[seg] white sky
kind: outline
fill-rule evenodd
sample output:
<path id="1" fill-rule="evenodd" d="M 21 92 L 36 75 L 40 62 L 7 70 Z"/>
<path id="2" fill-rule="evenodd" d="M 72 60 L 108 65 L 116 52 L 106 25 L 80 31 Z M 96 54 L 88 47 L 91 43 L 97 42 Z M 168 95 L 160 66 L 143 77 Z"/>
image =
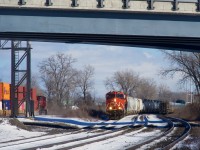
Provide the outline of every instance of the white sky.
<path id="1" fill-rule="evenodd" d="M 97 97 L 103 97 L 107 91 L 104 85 L 105 78 L 112 76 L 114 72 L 127 69 L 131 69 L 135 72 L 140 74 L 141 77 L 150 78 L 154 80 L 159 84 L 163 83 L 170 87 L 173 92 L 180 88 L 176 85 L 178 78 L 178 76 L 173 79 L 162 78 L 162 77 L 158 75 L 158 71 L 162 68 L 168 66 L 169 62 L 165 59 L 163 55 L 159 50 L 155 49 L 140 48 L 130 47 L 99 45 L 79 44 L 52 43 L 42 42 L 31 42 L 32 48 L 32 74 L 39 74 L 38 67 L 38 63 L 44 59 L 59 52 L 67 54 L 72 56 L 72 57 L 77 59 L 77 61 L 74 65 L 75 68 L 80 69 L 85 65 L 91 64 L 95 69 L 95 73 L 94 77 L 95 81 L 95 87 L 93 93 L 95 92 Z M 10 58 L 10 51 L 0 51 L 0 78 L 5 82 L 10 82 L 10 65 L 11 67 Z"/>

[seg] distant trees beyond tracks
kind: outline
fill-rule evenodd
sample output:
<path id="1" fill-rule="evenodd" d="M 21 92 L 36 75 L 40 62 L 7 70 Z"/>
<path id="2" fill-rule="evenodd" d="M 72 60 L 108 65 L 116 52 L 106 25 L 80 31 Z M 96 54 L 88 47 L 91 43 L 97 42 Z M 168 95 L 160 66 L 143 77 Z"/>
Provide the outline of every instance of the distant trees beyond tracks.
<path id="1" fill-rule="evenodd" d="M 122 71 L 118 71 L 116 72 L 110 77 L 105 80 L 105 86 L 110 90 L 117 90 L 122 91 L 128 95 L 131 96 L 135 97 L 152 99 L 156 98 L 156 86 L 155 82 L 151 79 L 148 79 L 139 77 L 139 75 L 131 70 L 124 70 Z"/>

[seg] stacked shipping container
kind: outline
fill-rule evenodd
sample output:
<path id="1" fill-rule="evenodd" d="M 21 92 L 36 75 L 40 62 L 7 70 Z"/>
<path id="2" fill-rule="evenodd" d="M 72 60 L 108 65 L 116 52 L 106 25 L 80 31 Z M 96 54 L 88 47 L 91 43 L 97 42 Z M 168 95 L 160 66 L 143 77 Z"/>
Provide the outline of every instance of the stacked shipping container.
<path id="1" fill-rule="evenodd" d="M 8 83 L 0 82 L 0 115 L 10 115 L 11 113 L 11 106 L 12 104 L 10 98 L 10 84 Z M 16 96 L 18 99 L 18 103 L 20 103 L 20 101 L 24 99 L 26 95 L 26 88 L 23 86 L 19 86 L 18 89 L 18 94 Z M 34 102 L 34 110 L 37 110 L 38 109 L 37 92 L 36 88 L 32 88 L 31 91 L 31 98 Z M 19 108 L 19 113 L 24 113 L 26 106 L 26 102 L 23 102 Z"/>
<path id="2" fill-rule="evenodd" d="M 3 115 L 1 114 L 6 115 L 10 115 L 11 111 L 10 110 L 10 85 L 11 84 L 7 83 L 0 82 L 0 102 L 1 100 L 0 106 L 1 104 L 0 109 L 0 114 Z"/>

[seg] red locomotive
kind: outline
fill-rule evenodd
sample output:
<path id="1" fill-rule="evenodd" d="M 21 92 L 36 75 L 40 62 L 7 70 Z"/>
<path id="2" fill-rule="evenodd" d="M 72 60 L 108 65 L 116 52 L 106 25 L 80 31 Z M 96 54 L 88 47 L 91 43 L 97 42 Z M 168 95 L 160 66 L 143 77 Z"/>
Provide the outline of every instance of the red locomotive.
<path id="1" fill-rule="evenodd" d="M 127 97 L 123 92 L 117 91 L 111 91 L 106 94 L 106 111 L 109 116 L 109 118 L 114 118 L 114 119 L 123 117 L 126 112 L 127 108 Z"/>
<path id="2" fill-rule="evenodd" d="M 44 96 L 37 96 L 38 106 L 39 115 L 44 114 L 46 115 L 47 113 L 46 98 L 45 96 Z"/>

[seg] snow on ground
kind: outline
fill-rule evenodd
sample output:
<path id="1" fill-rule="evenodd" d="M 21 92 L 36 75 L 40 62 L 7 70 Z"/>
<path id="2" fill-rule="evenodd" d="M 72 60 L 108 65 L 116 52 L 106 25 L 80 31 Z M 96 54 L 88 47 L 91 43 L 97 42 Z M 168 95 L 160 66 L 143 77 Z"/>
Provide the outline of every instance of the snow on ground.
<path id="1" fill-rule="evenodd" d="M 12 125 L 9 123 L 9 119 L 5 118 L 7 119 L 0 118 L 1 121 L 2 119 L 2 122 L 0 124 L 0 135 L 1 139 L 0 141 L 2 142 L 6 142 L 12 140 L 22 139 L 27 138 L 39 136 L 46 134 L 45 132 L 32 132 L 18 128 L 17 127 Z"/>
<path id="2" fill-rule="evenodd" d="M 126 126 L 130 126 L 133 125 L 133 127 L 136 121 L 135 118 L 137 115 L 128 115 L 130 116 L 125 116 L 125 117 L 121 119 L 116 121 L 116 119 L 114 122 L 110 122 L 105 126 L 108 128 L 121 128 Z M 97 125 L 98 127 L 98 124 Z"/>
<path id="3" fill-rule="evenodd" d="M 166 136 L 162 137 L 159 139 L 155 140 L 152 142 L 148 144 L 141 146 L 143 147 L 138 148 L 138 150 L 142 150 L 141 149 L 143 150 L 148 149 L 155 145 L 155 144 L 160 142 L 163 141 L 167 140 L 167 138 L 171 138 L 169 137 L 173 136 L 174 133 L 177 127 L 176 126 L 172 132 L 171 132 Z"/>
<path id="4" fill-rule="evenodd" d="M 102 133 L 83 132 L 79 132 L 77 133 L 69 133 L 53 135 L 48 135 L 40 137 L 28 139 L 20 141 L 12 142 L 7 144 L 4 143 L 0 144 L 0 150 L 2 146 L 2 148 L 8 150 L 12 150 L 17 148 L 18 149 L 25 149 L 36 148 L 45 145 L 51 144 L 55 144 L 60 142 L 64 142 L 72 140 L 77 140 L 81 138 L 86 138 L 92 136 L 96 136 Z M 109 131 L 104 131 L 107 132 Z"/>
<path id="5" fill-rule="evenodd" d="M 35 122 L 35 120 L 34 119 L 26 118 L 16 118 L 21 122 Z"/>
<path id="6" fill-rule="evenodd" d="M 97 124 L 102 122 L 102 120 L 93 120 L 95 119 L 91 120 L 87 119 L 73 118 L 64 118 L 53 116 L 37 116 L 33 118 L 37 121 L 49 122 L 60 123 L 64 123 L 64 124 L 72 127 L 81 128 L 91 127 Z"/>
<path id="7" fill-rule="evenodd" d="M 113 150 L 117 150 L 126 149 L 127 148 L 135 145 L 148 140 L 152 137 L 156 135 L 157 137 L 160 133 L 160 130 L 156 130 L 151 132 L 140 132 L 147 128 L 142 128 L 142 129 L 118 136 L 101 141 L 90 144 L 85 145 L 80 147 L 74 148 L 74 150 L 93 150 L 91 149 L 99 150 L 106 149 Z M 86 142 L 90 142 L 95 140 L 104 139 L 110 136 L 111 134 L 107 135 L 106 135 L 99 137 L 95 137 L 91 139 L 88 139 L 80 141 L 76 141 L 76 142 L 59 145 L 56 145 L 46 149 L 51 150 L 62 149 L 70 146 L 74 146 L 80 144 L 82 144 Z M 116 132 L 112 134 L 115 135 L 116 133 Z"/>
<path id="8" fill-rule="evenodd" d="M 191 137 L 189 136 L 187 137 L 183 140 L 178 143 L 169 150 L 183 149 L 184 149 L 199 150 L 200 148 L 199 149 L 199 144 L 197 143 L 194 142 L 196 141 L 189 143 L 186 144 L 185 142 L 186 140 L 190 140 L 194 138 Z"/>
<path id="9" fill-rule="evenodd" d="M 99 136 L 103 132 L 92 132 L 83 129 L 76 133 L 72 132 L 60 134 L 50 135 L 45 135 L 45 132 L 32 132 L 21 129 L 11 125 L 7 119 L 2 119 L 2 123 L 0 123 L 0 136 L 1 136 L 0 149 L 4 149 L 11 150 L 16 149 L 16 145 L 18 149 L 24 149 L 36 147 L 40 147 L 44 145 L 55 144 L 51 149 L 58 149 L 70 146 L 75 146 L 75 145 L 87 142 L 91 142 L 95 140 L 103 140 L 102 141 L 86 145 L 77 149 L 109 149 L 113 150 L 118 149 L 124 149 L 140 143 L 145 141 L 154 136 L 157 136 L 161 134 L 161 130 L 156 130 L 145 132 L 142 131 L 147 128 L 143 128 L 139 130 L 121 134 L 124 130 L 111 133 Z M 76 126 L 80 128 L 91 127 L 108 127 L 121 128 L 125 126 L 135 126 L 136 122 L 141 122 L 141 124 L 145 125 L 143 120 L 137 119 L 137 115 L 131 115 L 123 118 L 119 120 L 111 120 L 107 121 L 99 120 L 86 120 L 75 118 L 64 118 L 53 116 L 39 116 L 35 117 L 35 120 L 31 119 L 23 118 L 17 118 L 22 122 L 43 122 L 50 123 L 48 122 L 55 123 L 62 122 L 62 123 Z M 163 121 L 155 116 L 154 116 L 148 116 L 148 121 Z M 57 143 L 62 142 L 71 140 L 76 140 L 65 144 L 57 145 Z M 103 133 L 111 132 L 109 130 L 104 130 Z M 13 141 L 21 139 L 24 139 L 20 141 Z M 8 143 L 2 143 L 8 141 L 12 141 Z M 101 139 L 108 138 L 106 141 Z M 92 137 L 91 139 L 86 137 Z M 107 137 L 114 136 L 111 138 Z M 82 138 L 86 138 L 83 140 Z"/>
<path id="10" fill-rule="evenodd" d="M 59 149 L 71 146 L 74 146 L 78 144 L 82 144 L 88 142 L 94 142 L 92 141 L 102 139 L 112 136 L 117 136 L 117 135 L 122 133 L 123 132 L 125 131 L 118 131 L 116 132 L 110 133 L 102 136 L 98 136 L 91 138 L 83 140 L 80 140 L 79 142 L 79 140 L 65 144 L 56 145 L 52 147 L 48 148 L 44 148 L 44 150 L 47 149 L 45 150 L 50 150 Z M 90 149 L 94 149 L 92 148 L 90 147 Z M 91 145 L 93 145 L 92 143 Z"/>
<path id="11" fill-rule="evenodd" d="M 150 125 L 162 127 L 166 127 L 168 124 L 168 123 L 161 119 L 156 116 L 158 115 L 147 115 L 147 117 L 146 117 L 148 121 L 147 125 Z"/>
<path id="12" fill-rule="evenodd" d="M 99 120 L 90 120 L 75 118 L 64 118 L 53 116 L 37 116 L 33 119 L 35 120 L 30 120 L 23 118 L 17 118 L 22 122 L 29 122 L 48 123 L 63 123 L 67 126 L 78 128 L 87 128 L 89 127 L 94 128 L 98 128 L 103 127 L 112 128 L 116 127 L 117 128 L 121 128 L 125 126 L 127 126 L 134 125 L 134 121 L 137 121 L 134 118 L 137 116 L 135 115 L 129 115 L 131 116 L 127 116 L 119 120 L 111 120 L 107 121 Z"/>
<path id="13" fill-rule="evenodd" d="M 101 120 L 95 120 L 97 119 L 90 120 L 75 118 L 64 118 L 53 116 L 37 116 L 33 119 L 35 120 L 29 120 L 24 118 L 20 118 L 18 119 L 22 122 L 28 122 L 49 123 L 62 123 L 66 126 L 68 126 L 76 128 L 99 128 L 103 127 L 110 128 L 121 128 L 126 126 L 130 126 L 147 125 L 145 126 L 151 125 L 159 127 L 165 127 L 168 125 L 166 121 L 159 118 L 155 115 L 143 115 L 146 116 L 144 120 L 141 120 L 139 116 L 138 118 L 138 115 L 128 115 L 130 116 L 125 116 L 125 117 L 119 120 L 111 120 L 107 121 Z"/>

